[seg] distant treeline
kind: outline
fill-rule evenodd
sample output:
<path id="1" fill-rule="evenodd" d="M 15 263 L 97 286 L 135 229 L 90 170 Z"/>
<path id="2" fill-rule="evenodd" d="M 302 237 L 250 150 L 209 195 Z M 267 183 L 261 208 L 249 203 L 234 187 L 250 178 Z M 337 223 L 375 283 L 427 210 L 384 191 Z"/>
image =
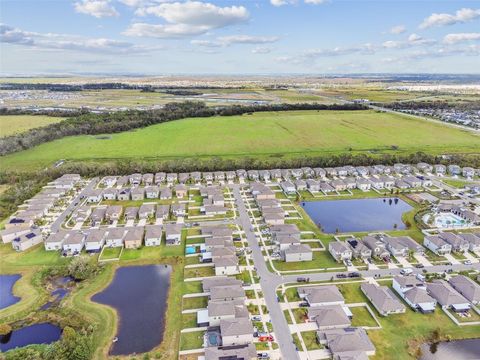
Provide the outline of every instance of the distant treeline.
<path id="1" fill-rule="evenodd" d="M 37 83 L 4 83 L 0 85 L 0 89 L 5 90 L 37 90 L 60 91 L 68 92 L 72 91 L 93 90 L 140 90 L 144 91 L 167 90 L 172 89 L 172 86 L 164 85 L 127 84 L 125 83 L 97 83 L 75 84 Z M 210 86 L 195 86 L 194 89 L 217 89 L 220 87 Z M 175 88 L 184 89 L 192 89 L 191 86 L 186 85 L 184 86 L 178 86 Z M 234 88 L 242 89 L 247 88 L 244 86 L 239 86 Z"/>
<path id="2" fill-rule="evenodd" d="M 451 101 L 443 100 L 445 101 L 436 100 L 434 101 L 410 101 L 394 102 L 386 104 L 382 104 L 383 107 L 392 109 L 397 110 L 410 110 L 427 109 L 450 110 L 468 111 L 475 110 L 480 110 L 480 101 Z"/>
<path id="3" fill-rule="evenodd" d="M 68 118 L 62 121 L 39 128 L 35 128 L 25 132 L 0 139 L 0 156 L 28 149 L 43 143 L 69 136 L 80 135 L 92 135 L 112 133 L 116 133 L 189 117 L 230 116 L 256 112 L 275 111 L 302 110 L 365 110 L 366 106 L 355 104 L 337 104 L 333 105 L 313 104 L 280 104 L 258 105 L 239 105 L 224 107 L 208 107 L 202 102 L 187 101 L 180 103 L 168 103 L 161 109 L 141 111 L 137 110 L 130 110 L 118 112 L 96 114 L 90 113 Z"/>
<path id="4" fill-rule="evenodd" d="M 66 110 L 56 109 L 52 110 L 44 109 L 35 110 L 17 109 L 11 109 L 2 107 L 4 108 L 0 108 L 0 115 L 33 115 L 57 117 L 67 117 L 78 116 L 91 113 L 88 109 Z"/>

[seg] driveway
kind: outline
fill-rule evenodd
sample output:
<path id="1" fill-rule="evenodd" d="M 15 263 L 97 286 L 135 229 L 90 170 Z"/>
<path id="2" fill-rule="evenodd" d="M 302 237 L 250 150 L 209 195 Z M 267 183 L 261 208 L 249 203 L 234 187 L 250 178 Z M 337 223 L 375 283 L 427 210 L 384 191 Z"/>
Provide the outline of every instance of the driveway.
<path id="1" fill-rule="evenodd" d="M 460 264 L 462 263 L 450 254 L 446 254 L 444 255 L 447 260 L 450 261 L 451 264 L 456 265 Z"/>
<path id="2" fill-rule="evenodd" d="M 405 268 L 409 268 L 413 266 L 407 261 L 405 257 L 400 256 L 396 256 L 395 259 Z"/>
<path id="3" fill-rule="evenodd" d="M 432 266 L 431 262 L 424 256 L 419 254 L 413 254 L 414 258 L 421 264 L 425 266 Z"/>
<path id="4" fill-rule="evenodd" d="M 473 256 L 473 255 L 468 252 L 464 253 L 465 257 L 473 263 L 478 263 L 479 261 L 478 259 Z"/>

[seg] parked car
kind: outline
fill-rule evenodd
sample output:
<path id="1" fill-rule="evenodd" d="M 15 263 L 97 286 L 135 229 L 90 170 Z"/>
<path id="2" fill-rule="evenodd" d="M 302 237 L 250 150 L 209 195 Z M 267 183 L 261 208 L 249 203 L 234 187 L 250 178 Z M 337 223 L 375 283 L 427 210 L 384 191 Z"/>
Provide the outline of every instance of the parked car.
<path id="1" fill-rule="evenodd" d="M 338 278 L 347 278 L 347 275 L 343 273 L 340 273 L 335 276 Z"/>
<path id="2" fill-rule="evenodd" d="M 418 268 L 424 268 L 424 265 L 419 263 L 420 264 L 416 264 L 415 267 Z"/>
<path id="3" fill-rule="evenodd" d="M 409 275 L 413 273 L 413 270 L 410 268 L 405 268 L 401 270 L 400 273 L 400 274 L 405 275 Z"/>
<path id="4" fill-rule="evenodd" d="M 257 356 L 258 359 L 269 359 L 270 357 L 270 355 L 268 353 L 264 352 L 260 353 L 258 353 Z"/>
<path id="5" fill-rule="evenodd" d="M 463 264 L 466 265 L 472 265 L 472 261 L 470 260 L 466 260 L 466 262 L 465 260 Z"/>
<path id="6" fill-rule="evenodd" d="M 351 261 L 347 259 L 348 260 L 345 260 L 346 267 L 347 266 L 352 266 L 352 262 Z"/>
<path id="7" fill-rule="evenodd" d="M 309 306 L 308 302 L 301 302 L 300 304 L 299 302 L 299 307 L 309 307 Z"/>
<path id="8" fill-rule="evenodd" d="M 298 277 L 297 280 L 297 282 L 301 283 L 302 282 L 308 283 L 309 282 L 309 278 L 303 277 Z"/>
<path id="9" fill-rule="evenodd" d="M 255 315 L 251 317 L 251 320 L 254 321 L 262 321 L 262 319 L 260 315 Z"/>
<path id="10" fill-rule="evenodd" d="M 349 273 L 348 276 L 348 277 L 353 278 L 357 278 L 361 277 L 361 274 L 357 272 L 351 272 L 353 273 Z"/>

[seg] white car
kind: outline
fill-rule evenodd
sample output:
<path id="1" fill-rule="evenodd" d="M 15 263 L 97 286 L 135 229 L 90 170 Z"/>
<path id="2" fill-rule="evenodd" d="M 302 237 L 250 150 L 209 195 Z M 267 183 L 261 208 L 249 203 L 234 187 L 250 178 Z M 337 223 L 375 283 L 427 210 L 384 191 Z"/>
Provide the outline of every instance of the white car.
<path id="1" fill-rule="evenodd" d="M 472 261 L 470 260 L 466 260 L 466 262 L 465 260 L 463 264 L 466 265 L 472 265 Z"/>

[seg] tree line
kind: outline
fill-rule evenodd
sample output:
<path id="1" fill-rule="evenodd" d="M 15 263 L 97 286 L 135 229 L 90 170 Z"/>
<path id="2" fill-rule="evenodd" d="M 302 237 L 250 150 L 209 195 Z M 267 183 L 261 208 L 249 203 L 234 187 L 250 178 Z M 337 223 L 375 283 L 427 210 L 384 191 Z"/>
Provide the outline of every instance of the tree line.
<path id="1" fill-rule="evenodd" d="M 452 110 L 465 111 L 480 110 L 480 101 L 460 101 L 452 102 L 447 100 L 443 101 L 436 100 L 434 101 L 410 101 L 394 102 L 386 104 L 380 104 L 384 107 L 396 110 L 414 110 L 423 109 L 446 110 Z"/>
<path id="2" fill-rule="evenodd" d="M 144 110 L 131 110 L 107 113 L 82 113 L 76 116 L 70 117 L 60 122 L 48 125 L 44 127 L 31 129 L 25 132 L 6 137 L 0 139 L 0 156 L 28 149 L 43 143 L 69 136 L 80 135 L 92 135 L 123 132 L 152 125 L 185 118 L 194 117 L 229 116 L 256 112 L 273 111 L 302 110 L 362 110 L 366 109 L 363 105 L 355 104 L 340 104 L 328 105 L 311 103 L 297 104 L 240 105 L 221 107 L 208 107 L 202 102 L 187 101 L 179 103 L 168 103 L 162 109 Z"/>

